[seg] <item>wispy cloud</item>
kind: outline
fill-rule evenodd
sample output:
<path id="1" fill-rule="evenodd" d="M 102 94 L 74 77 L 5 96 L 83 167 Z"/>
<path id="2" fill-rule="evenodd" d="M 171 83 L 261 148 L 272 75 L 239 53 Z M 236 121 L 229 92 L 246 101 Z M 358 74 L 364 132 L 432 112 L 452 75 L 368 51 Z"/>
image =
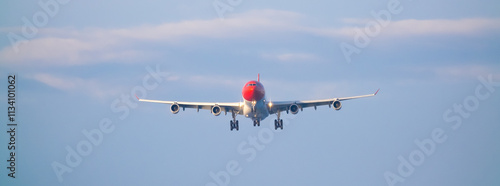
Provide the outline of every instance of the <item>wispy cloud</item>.
<path id="1" fill-rule="evenodd" d="M 279 54 L 262 54 L 262 58 L 269 60 L 277 61 L 282 62 L 314 62 L 319 60 L 320 58 L 314 54 L 306 53 L 281 53 Z"/>
<path id="2" fill-rule="evenodd" d="M 175 42 L 176 41 L 192 38 L 229 38 L 246 37 L 249 35 L 255 35 L 267 33 L 273 31 L 298 30 L 300 26 L 299 22 L 304 16 L 297 13 L 285 11 L 273 10 L 254 10 L 227 18 L 223 21 L 219 19 L 203 20 L 193 20 L 161 24 L 162 25 L 143 26 L 135 28 L 110 30 L 109 33 L 113 35 L 125 38 L 130 38 L 147 40 Z"/>
<path id="3" fill-rule="evenodd" d="M 487 19 L 477 18 L 475 19 L 467 19 L 449 20 L 445 19 L 425 20 L 417 20 L 413 19 L 397 21 L 388 26 L 387 32 L 391 35 L 409 36 L 416 35 L 443 34 L 473 35 L 480 34 L 484 32 L 496 32 L 500 31 L 500 19 Z"/>
<path id="4" fill-rule="evenodd" d="M 94 97 L 103 99 L 109 97 L 118 95 L 125 90 L 123 87 L 111 86 L 105 84 L 101 81 L 97 79 L 87 79 L 71 77 L 56 76 L 49 74 L 42 73 L 38 74 L 34 74 L 31 78 L 37 81 L 46 85 L 62 91 L 74 93 L 78 92 L 86 95 L 90 95 Z"/>
<path id="5" fill-rule="evenodd" d="M 148 89 L 148 87 L 154 87 L 154 89 L 164 86 L 162 83 L 166 84 L 179 81 L 188 82 L 180 76 L 174 75 L 166 71 L 155 71 L 140 75 L 131 75 L 132 77 L 119 76 L 109 77 L 87 77 L 83 78 L 74 76 L 71 74 L 63 74 L 36 73 L 33 75 L 26 75 L 26 77 L 63 92 L 73 94 L 84 95 L 90 97 L 102 99 L 117 97 L 123 94 L 128 95 L 136 88 L 141 87 Z M 157 79 L 155 78 L 162 78 L 162 80 Z M 140 82 L 133 83 L 138 80 Z M 156 85 L 152 83 L 157 83 Z"/>
<path id="6" fill-rule="evenodd" d="M 298 30 L 299 24 L 295 22 L 302 17 L 300 14 L 285 11 L 271 10 L 258 10 L 241 14 L 237 14 L 222 21 L 218 19 L 206 20 L 193 20 L 170 23 L 166 23 L 158 25 L 145 25 L 136 27 L 119 29 L 92 29 L 76 30 L 69 28 L 54 29 L 54 28 L 40 29 L 40 37 L 19 45 L 19 52 L 15 52 L 12 47 L 8 46 L 3 48 L 0 52 L 0 60 L 7 61 L 20 65 L 43 65 L 47 66 L 54 65 L 75 65 L 90 64 L 114 61 L 142 61 L 151 54 L 134 47 L 138 43 L 151 43 L 178 44 L 189 39 L 208 38 L 222 38 L 226 39 L 262 35 L 260 36 L 271 35 L 271 32 L 282 32 L 286 30 Z"/>
<path id="7" fill-rule="evenodd" d="M 0 51 L 0 59 L 6 61 L 21 65 L 48 66 L 59 66 L 78 65 L 99 63 L 104 61 L 119 60 L 127 63 L 133 59 L 144 59 L 147 55 L 142 51 L 120 47 L 119 42 L 112 42 L 109 40 L 100 40 L 96 38 L 91 39 L 75 37 L 76 38 L 48 37 L 46 38 L 34 39 L 25 44 L 21 44 L 19 48 L 20 52 L 15 52 L 11 47 L 7 47 Z"/>
<path id="8" fill-rule="evenodd" d="M 385 28 L 382 27 L 381 34 L 391 37 L 397 36 L 398 37 L 410 37 L 426 35 L 447 35 L 451 34 L 460 35 L 476 35 L 486 33 L 498 33 L 500 30 L 500 19 L 475 18 L 473 19 L 443 19 L 421 20 L 412 19 L 393 21 Z M 358 30 L 364 30 L 367 24 L 376 20 L 362 19 L 343 19 L 341 21 L 348 25 L 338 28 L 303 28 L 306 30 L 315 34 L 333 38 L 344 37 L 354 37 Z"/>
<path id="9" fill-rule="evenodd" d="M 494 79 L 500 81 L 500 70 L 497 70 L 499 65 L 491 65 L 469 64 L 465 64 L 463 65 L 453 65 L 433 67 L 428 67 L 422 66 L 418 67 L 414 67 L 407 69 L 409 72 L 419 74 L 428 74 L 432 78 L 436 78 L 434 79 L 438 81 L 451 82 L 461 82 L 464 80 L 468 80 L 475 79 L 480 76 L 484 77 L 492 74 Z M 419 81 L 418 79 L 414 79 L 415 81 Z"/>
<path id="10" fill-rule="evenodd" d="M 344 19 L 346 26 L 338 27 L 315 27 L 308 24 L 308 17 L 295 12 L 275 10 L 255 10 L 229 16 L 223 21 L 216 18 L 208 20 L 191 20 L 153 25 L 144 25 L 130 28 L 112 29 L 89 28 L 81 30 L 66 28 L 52 28 L 40 29 L 39 37 L 21 45 L 17 54 L 9 45 L 0 50 L 0 60 L 26 66 L 41 65 L 47 66 L 60 65 L 80 65 L 119 61 L 124 62 L 137 62 L 155 56 L 155 53 L 143 47 L 139 48 L 137 44 L 155 44 L 172 45 L 181 44 L 185 41 L 203 42 L 203 38 L 212 39 L 238 39 L 272 38 L 285 33 L 300 33 L 308 35 L 314 35 L 327 38 L 352 38 L 356 29 L 363 28 L 366 19 Z M 433 20 L 406 20 L 394 21 L 382 31 L 388 36 L 403 36 L 408 37 L 432 34 L 479 34 L 485 32 L 497 33 L 500 29 L 500 19 L 478 19 L 447 20 L 443 19 Z M 279 54 L 266 56 L 281 61 L 295 61 L 316 59 L 316 56 L 309 54 L 286 54 Z"/>
<path id="11" fill-rule="evenodd" d="M 491 74 L 496 79 L 500 79 L 500 70 L 495 70 L 499 68 L 498 67 L 494 67 L 482 65 L 459 65 L 455 66 L 452 66 L 440 67 L 432 69 L 433 72 L 439 77 L 445 80 L 451 81 L 455 81 L 463 79 L 474 79 L 478 77 L 479 76 L 486 76 Z"/>
<path id="12" fill-rule="evenodd" d="M 245 82 L 249 80 L 247 79 L 239 78 L 226 76 L 216 75 L 185 75 L 184 78 L 180 78 L 180 80 L 184 82 L 184 84 L 189 84 L 193 86 L 194 87 L 205 87 L 203 88 L 209 87 L 213 88 L 214 87 L 220 88 L 231 87 L 236 87 L 243 86 L 244 81 Z"/>

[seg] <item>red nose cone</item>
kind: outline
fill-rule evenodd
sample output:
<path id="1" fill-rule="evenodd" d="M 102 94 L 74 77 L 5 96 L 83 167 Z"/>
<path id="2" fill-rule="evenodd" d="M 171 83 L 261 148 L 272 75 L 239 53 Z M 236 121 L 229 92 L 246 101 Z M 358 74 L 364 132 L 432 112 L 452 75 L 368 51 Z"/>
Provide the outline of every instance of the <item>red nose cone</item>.
<path id="1" fill-rule="evenodd" d="M 265 94 L 265 91 L 263 86 L 260 82 L 256 81 L 250 81 L 244 86 L 242 92 L 243 98 L 247 101 L 259 101 L 263 99 Z"/>

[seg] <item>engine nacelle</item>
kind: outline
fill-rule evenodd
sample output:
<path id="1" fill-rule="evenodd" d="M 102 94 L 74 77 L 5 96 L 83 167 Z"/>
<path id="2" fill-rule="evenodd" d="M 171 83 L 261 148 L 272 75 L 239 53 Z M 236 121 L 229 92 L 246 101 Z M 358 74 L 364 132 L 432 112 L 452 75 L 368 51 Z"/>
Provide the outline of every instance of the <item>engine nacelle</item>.
<path id="1" fill-rule="evenodd" d="M 334 109 L 336 110 L 340 110 L 342 107 L 342 106 L 341 102 L 337 100 L 338 101 L 334 101 L 332 104 Z"/>
<path id="2" fill-rule="evenodd" d="M 212 114 L 215 116 L 219 116 L 221 114 L 222 110 L 220 106 L 216 105 L 212 107 L 211 110 Z"/>
<path id="3" fill-rule="evenodd" d="M 292 104 L 293 105 L 290 105 L 289 110 L 293 115 L 294 113 L 294 115 L 298 113 L 300 108 L 297 104 Z"/>
<path id="4" fill-rule="evenodd" d="M 172 104 L 170 108 L 170 109 L 173 114 L 177 114 L 180 110 L 180 106 L 177 104 Z"/>

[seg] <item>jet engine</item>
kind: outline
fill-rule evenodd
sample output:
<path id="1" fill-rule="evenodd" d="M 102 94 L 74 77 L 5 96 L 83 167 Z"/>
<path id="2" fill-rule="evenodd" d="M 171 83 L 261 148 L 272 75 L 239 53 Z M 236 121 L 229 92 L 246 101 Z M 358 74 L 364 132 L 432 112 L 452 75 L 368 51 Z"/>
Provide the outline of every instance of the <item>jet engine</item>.
<path id="1" fill-rule="evenodd" d="M 336 110 L 340 110 L 342 107 L 342 106 L 341 102 L 337 100 L 338 101 L 334 101 L 332 104 L 334 109 Z"/>
<path id="2" fill-rule="evenodd" d="M 170 108 L 170 109 L 173 114 L 177 114 L 180 110 L 180 106 L 179 105 L 175 103 L 176 104 L 172 104 Z"/>
<path id="3" fill-rule="evenodd" d="M 294 113 L 294 115 L 298 113 L 300 108 L 297 104 L 292 104 L 293 105 L 290 105 L 289 110 L 293 115 Z"/>
<path id="4" fill-rule="evenodd" d="M 211 110 L 213 115 L 215 116 L 219 116 L 221 114 L 222 110 L 220 106 L 216 105 L 212 107 Z"/>

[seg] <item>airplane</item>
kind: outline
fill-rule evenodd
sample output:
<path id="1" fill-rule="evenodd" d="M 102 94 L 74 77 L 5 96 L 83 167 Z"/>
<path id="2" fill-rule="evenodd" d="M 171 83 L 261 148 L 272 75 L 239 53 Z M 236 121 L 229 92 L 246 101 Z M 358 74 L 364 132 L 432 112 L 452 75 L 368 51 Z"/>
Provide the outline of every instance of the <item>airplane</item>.
<path id="1" fill-rule="evenodd" d="M 230 130 L 239 130 L 239 123 L 235 116 L 242 115 L 253 120 L 253 126 L 260 126 L 260 122 L 270 115 L 275 113 L 278 118 L 274 120 L 276 131 L 279 127 L 283 131 L 283 120 L 280 118 L 281 112 L 296 114 L 300 111 L 303 111 L 303 108 L 312 107 L 316 110 L 317 106 L 328 105 L 331 109 L 332 105 L 334 109 L 338 111 L 342 108 L 341 101 L 374 96 L 379 92 L 380 88 L 373 94 L 349 97 L 335 98 L 318 100 L 296 101 L 283 101 L 273 102 L 266 99 L 264 86 L 260 81 L 260 74 L 258 74 L 257 80 L 250 81 L 245 84 L 242 90 L 242 96 L 245 102 L 230 102 L 226 103 L 210 102 L 185 102 L 142 99 L 136 96 L 139 101 L 146 102 L 161 103 L 171 105 L 170 109 L 173 114 L 179 113 L 180 109 L 190 108 L 197 109 L 197 113 L 201 109 L 210 110 L 213 115 L 218 116 L 223 112 L 227 115 L 229 111 L 232 115 L 232 119 L 230 122 Z"/>

